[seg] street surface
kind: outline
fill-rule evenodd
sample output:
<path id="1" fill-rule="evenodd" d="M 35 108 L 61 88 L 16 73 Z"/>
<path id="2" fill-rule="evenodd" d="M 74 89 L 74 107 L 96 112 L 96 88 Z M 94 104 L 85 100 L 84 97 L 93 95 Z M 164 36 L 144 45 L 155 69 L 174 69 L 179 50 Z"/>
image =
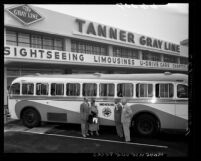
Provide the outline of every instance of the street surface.
<path id="1" fill-rule="evenodd" d="M 135 136 L 135 134 L 131 133 L 132 137 L 131 136 L 132 141 L 128 143 L 121 139 L 117 137 L 115 127 L 100 126 L 100 136 L 90 136 L 84 139 L 81 135 L 80 129 L 80 125 L 70 124 L 65 124 L 43 123 L 41 127 L 33 128 L 30 129 L 22 125 L 21 121 L 12 121 L 4 125 L 4 152 L 7 153 L 89 153 L 97 156 L 110 154 L 114 155 L 118 155 L 122 156 L 128 154 L 135 157 L 188 157 L 188 146 L 187 139 L 185 135 L 178 134 L 174 134 L 162 133 L 159 136 L 146 138 L 145 137 Z"/>

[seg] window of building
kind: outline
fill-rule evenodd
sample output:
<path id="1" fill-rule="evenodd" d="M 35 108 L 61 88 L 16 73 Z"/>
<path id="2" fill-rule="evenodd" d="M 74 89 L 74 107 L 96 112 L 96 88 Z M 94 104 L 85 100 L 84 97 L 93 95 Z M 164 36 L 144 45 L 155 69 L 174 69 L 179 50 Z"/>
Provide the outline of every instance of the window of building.
<path id="1" fill-rule="evenodd" d="M 42 37 L 39 35 L 31 35 L 31 43 L 33 48 L 42 48 Z"/>
<path id="2" fill-rule="evenodd" d="M 177 58 L 176 56 L 168 55 L 164 55 L 164 62 L 174 63 L 178 63 Z"/>
<path id="3" fill-rule="evenodd" d="M 71 40 L 71 51 L 73 52 L 84 53 L 88 54 L 103 55 L 107 55 L 107 51 L 106 48 L 108 48 L 104 45 L 91 42 L 78 40 Z"/>
<path id="4" fill-rule="evenodd" d="M 20 84 L 19 83 L 16 83 L 12 84 L 9 90 L 9 94 L 19 95 L 20 93 Z"/>
<path id="5" fill-rule="evenodd" d="M 169 98 L 173 97 L 174 90 L 173 85 L 174 84 L 166 83 L 168 84 L 162 83 L 164 84 L 156 84 L 156 97 L 161 98 Z"/>
<path id="6" fill-rule="evenodd" d="M 138 50 L 128 48 L 114 47 L 113 48 L 113 56 L 116 57 L 130 58 L 133 59 L 139 59 L 139 57 Z"/>
<path id="7" fill-rule="evenodd" d="M 54 39 L 54 50 L 58 50 L 61 51 L 63 50 L 63 43 L 62 39 Z"/>
<path id="8" fill-rule="evenodd" d="M 114 96 L 114 84 L 105 84 L 101 83 L 100 86 L 100 96 Z"/>
<path id="9" fill-rule="evenodd" d="M 44 49 L 48 49 L 53 50 L 53 39 L 49 37 L 43 37 L 43 47 Z"/>
<path id="10" fill-rule="evenodd" d="M 36 95 L 48 95 L 48 93 L 49 85 L 46 83 L 37 83 L 36 86 Z"/>
<path id="11" fill-rule="evenodd" d="M 142 54 L 142 59 L 144 60 L 157 61 L 161 61 L 161 57 L 160 54 L 151 52 L 149 51 L 143 51 Z"/>
<path id="12" fill-rule="evenodd" d="M 136 85 L 136 96 L 139 97 L 153 97 L 153 85 L 151 84 L 139 83 L 137 84 Z"/>
<path id="13" fill-rule="evenodd" d="M 12 31 L 6 31 L 6 41 L 7 45 L 13 45 L 17 46 L 17 33 Z"/>
<path id="14" fill-rule="evenodd" d="M 18 33 L 18 46 L 29 47 L 30 47 L 30 34 L 20 33 Z"/>
<path id="15" fill-rule="evenodd" d="M 83 86 L 82 92 L 83 96 L 96 96 L 97 94 L 97 84 L 93 83 L 84 83 Z"/>
<path id="16" fill-rule="evenodd" d="M 69 96 L 79 96 L 80 94 L 80 84 L 78 83 L 67 83 L 66 86 L 66 95 Z"/>
<path id="17" fill-rule="evenodd" d="M 27 47 L 39 48 L 43 49 L 58 50 L 62 51 L 63 49 L 63 39 L 61 38 L 57 38 L 49 36 L 45 36 L 37 34 L 31 34 L 23 32 L 17 32 L 7 29 L 6 32 L 6 41 L 7 45 L 11 45 Z"/>
<path id="18" fill-rule="evenodd" d="M 56 95 L 64 95 L 64 84 L 54 83 L 52 83 L 51 86 L 51 95 L 55 96 Z"/>
<path id="19" fill-rule="evenodd" d="M 180 98 L 188 98 L 188 86 L 186 85 L 180 84 L 178 85 L 177 86 L 177 97 Z"/>
<path id="20" fill-rule="evenodd" d="M 122 84 L 118 84 L 117 87 L 117 96 L 120 97 L 132 97 L 133 95 L 133 84 L 129 83 L 120 83 Z"/>

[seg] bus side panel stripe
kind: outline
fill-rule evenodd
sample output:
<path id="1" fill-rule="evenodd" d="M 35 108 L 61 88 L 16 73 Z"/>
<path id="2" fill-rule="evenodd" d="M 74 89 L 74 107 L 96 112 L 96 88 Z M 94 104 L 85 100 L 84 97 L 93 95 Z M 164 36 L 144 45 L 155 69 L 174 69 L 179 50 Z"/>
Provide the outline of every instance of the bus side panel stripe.
<path id="1" fill-rule="evenodd" d="M 63 109 L 49 105 L 39 103 L 31 101 L 25 101 L 25 100 L 17 103 L 15 107 L 15 111 L 18 118 L 20 118 L 20 114 L 21 110 L 25 107 L 33 107 L 39 111 L 40 112 L 42 121 L 48 121 L 47 118 L 47 111 L 51 113 L 66 113 L 67 115 L 67 123 L 80 123 L 80 113 L 78 112 L 72 111 L 65 109 Z M 99 123 L 103 125 L 107 125 L 111 126 L 115 125 L 114 122 L 114 121 L 102 118 L 99 118 Z"/>

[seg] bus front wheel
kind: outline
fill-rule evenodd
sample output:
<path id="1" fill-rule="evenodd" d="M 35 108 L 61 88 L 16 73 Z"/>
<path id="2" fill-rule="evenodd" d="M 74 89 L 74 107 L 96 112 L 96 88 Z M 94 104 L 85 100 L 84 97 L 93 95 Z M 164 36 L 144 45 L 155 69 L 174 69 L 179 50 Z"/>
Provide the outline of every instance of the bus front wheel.
<path id="1" fill-rule="evenodd" d="M 135 122 L 136 122 L 135 125 L 135 129 L 139 135 L 144 136 L 154 136 L 152 135 L 156 134 L 157 130 L 157 120 L 151 115 L 147 114 L 143 114 L 143 115 L 138 116 Z"/>
<path id="2" fill-rule="evenodd" d="M 26 108 L 28 109 L 23 110 L 22 114 L 22 118 L 21 116 L 24 125 L 29 128 L 36 127 L 40 125 L 41 121 L 39 113 L 34 109 L 32 108 Z"/>

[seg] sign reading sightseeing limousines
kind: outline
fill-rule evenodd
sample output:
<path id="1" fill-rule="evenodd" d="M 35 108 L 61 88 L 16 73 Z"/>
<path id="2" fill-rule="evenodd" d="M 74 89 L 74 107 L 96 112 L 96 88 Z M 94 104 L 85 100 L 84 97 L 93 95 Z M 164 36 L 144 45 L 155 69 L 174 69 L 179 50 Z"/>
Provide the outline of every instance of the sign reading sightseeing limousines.
<path id="1" fill-rule="evenodd" d="M 8 8 L 7 11 L 14 17 L 21 22 L 26 25 L 28 25 L 43 19 L 43 17 L 33 9 L 29 6 L 26 4 L 22 4 L 24 5 L 20 5 Z"/>
<path id="2" fill-rule="evenodd" d="M 68 64 L 90 65 L 100 66 L 104 66 L 125 67 L 132 68 L 163 69 L 176 70 L 187 71 L 189 65 L 172 63 L 153 61 L 125 58 L 115 57 L 111 56 L 95 55 L 79 53 L 69 52 L 65 51 L 51 50 L 32 48 L 23 47 L 17 46 L 4 46 L 4 62 L 6 63 L 7 60 L 18 61 L 26 61 L 37 62 L 42 61 L 45 63 L 50 63 L 55 64 L 53 63 Z"/>

